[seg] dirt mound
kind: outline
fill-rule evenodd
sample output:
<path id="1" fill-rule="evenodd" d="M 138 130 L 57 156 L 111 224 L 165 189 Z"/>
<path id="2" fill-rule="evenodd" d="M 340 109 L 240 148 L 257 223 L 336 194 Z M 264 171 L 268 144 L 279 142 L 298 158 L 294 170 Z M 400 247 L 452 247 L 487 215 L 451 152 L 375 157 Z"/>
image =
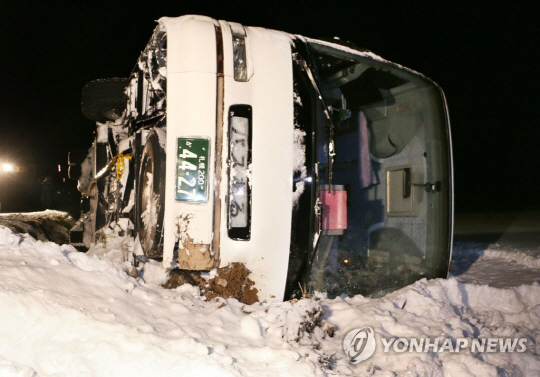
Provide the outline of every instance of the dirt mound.
<path id="1" fill-rule="evenodd" d="M 163 285 L 165 288 L 172 289 L 184 284 L 189 284 L 200 287 L 202 296 L 203 295 L 209 299 L 213 299 L 217 297 L 230 298 L 234 298 L 243 303 L 250 305 L 259 301 L 257 293 L 259 291 L 253 287 L 254 283 L 249 277 L 250 271 L 241 263 L 232 263 L 230 266 L 218 269 L 216 276 L 211 279 L 207 280 L 201 277 L 197 271 L 175 270 L 172 274 L 171 278 Z"/>
<path id="2" fill-rule="evenodd" d="M 217 275 L 212 279 L 208 281 L 208 290 L 204 295 L 210 299 L 217 297 L 235 298 L 242 302 L 250 305 L 259 301 L 257 296 L 258 290 L 253 287 L 254 283 L 251 279 L 248 278 L 250 271 L 241 263 L 233 263 L 228 267 L 222 268 L 217 270 Z"/>
<path id="3" fill-rule="evenodd" d="M 174 270 L 171 272 L 171 276 L 167 282 L 163 284 L 163 287 L 167 289 L 173 289 L 177 287 L 185 284 L 189 284 L 201 288 L 201 292 L 206 287 L 207 281 L 199 275 L 201 273 L 198 271 L 178 270 Z"/>
<path id="4" fill-rule="evenodd" d="M 74 225 L 75 221 L 68 213 L 57 211 L 48 210 L 43 212 L 21 213 L 0 214 L 0 225 L 5 226 L 15 233 L 22 234 L 26 233 L 37 240 L 44 241 L 51 241 L 60 245 L 69 243 L 69 229 Z"/>

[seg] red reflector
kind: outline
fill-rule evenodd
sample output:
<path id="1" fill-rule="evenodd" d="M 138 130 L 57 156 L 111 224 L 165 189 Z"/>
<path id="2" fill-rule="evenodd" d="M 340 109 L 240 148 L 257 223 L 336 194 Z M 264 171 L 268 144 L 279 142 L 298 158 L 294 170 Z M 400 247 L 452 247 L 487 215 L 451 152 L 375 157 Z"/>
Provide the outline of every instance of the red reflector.
<path id="1" fill-rule="evenodd" d="M 333 189 L 332 192 L 328 192 L 328 189 L 323 189 L 320 193 L 322 205 L 323 206 L 322 211 L 323 216 L 322 223 L 322 228 L 326 234 L 335 235 L 343 234 L 343 230 L 347 229 L 347 192 L 344 190 Z M 341 188 L 344 186 L 336 186 Z"/>

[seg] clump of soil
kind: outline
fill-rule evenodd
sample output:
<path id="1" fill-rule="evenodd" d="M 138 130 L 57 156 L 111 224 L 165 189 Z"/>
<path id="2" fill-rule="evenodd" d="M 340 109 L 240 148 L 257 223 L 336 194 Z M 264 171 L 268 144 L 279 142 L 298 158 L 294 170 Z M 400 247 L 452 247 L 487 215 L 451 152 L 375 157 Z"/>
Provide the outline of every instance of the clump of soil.
<path id="1" fill-rule="evenodd" d="M 174 270 L 171 274 L 171 276 L 167 282 L 163 284 L 163 287 L 167 289 L 173 289 L 177 287 L 185 284 L 189 284 L 194 286 L 198 286 L 201 290 L 205 289 L 206 280 L 199 275 L 199 271 L 178 270 Z"/>
<path id="2" fill-rule="evenodd" d="M 259 291 L 253 287 L 254 283 L 249 277 L 250 271 L 241 263 L 232 263 L 230 266 L 218 269 L 215 277 L 211 279 L 207 280 L 201 277 L 197 271 L 177 270 L 173 271 L 171 278 L 163 285 L 165 288 L 172 289 L 184 284 L 189 284 L 200 287 L 201 294 L 210 300 L 218 297 L 229 298 L 234 298 L 243 303 L 250 305 L 259 301 L 257 293 Z"/>
<path id="3" fill-rule="evenodd" d="M 217 269 L 217 275 L 212 279 L 208 281 L 208 289 L 204 294 L 209 300 L 216 297 L 235 298 L 241 302 L 250 305 L 259 301 L 257 294 L 258 290 L 252 286 L 255 284 L 252 280 L 248 278 L 250 271 L 241 263 L 233 263 L 228 267 Z"/>

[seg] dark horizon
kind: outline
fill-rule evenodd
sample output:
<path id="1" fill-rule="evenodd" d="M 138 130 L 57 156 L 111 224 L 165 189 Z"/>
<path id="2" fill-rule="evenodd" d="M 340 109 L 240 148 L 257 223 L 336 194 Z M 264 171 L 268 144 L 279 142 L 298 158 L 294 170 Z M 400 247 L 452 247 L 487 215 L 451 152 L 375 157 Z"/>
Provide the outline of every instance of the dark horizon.
<path id="1" fill-rule="evenodd" d="M 81 89 L 86 82 L 99 78 L 128 76 L 160 17 L 196 14 L 318 38 L 338 36 L 387 59 L 425 74 L 443 87 L 449 105 L 453 139 L 456 205 L 458 211 L 540 207 L 536 194 L 537 168 L 535 150 L 540 134 L 534 110 L 535 91 L 537 84 L 533 43 L 537 38 L 535 12 L 522 5 L 518 7 L 510 3 L 458 2 L 439 4 L 424 2 L 411 6 L 402 2 L 393 5 L 371 2 L 339 2 L 323 7 L 281 6 L 276 2 L 262 10 L 256 3 L 231 2 L 215 4 L 174 5 L 132 1 L 108 3 L 74 4 L 55 1 L 35 4 L 22 3 L 2 4 L 0 10 L 2 57 L 0 112 L 0 160 L 9 159 L 47 174 L 54 174 L 58 163 L 66 167 L 68 150 L 89 148 L 95 126 L 80 113 Z"/>

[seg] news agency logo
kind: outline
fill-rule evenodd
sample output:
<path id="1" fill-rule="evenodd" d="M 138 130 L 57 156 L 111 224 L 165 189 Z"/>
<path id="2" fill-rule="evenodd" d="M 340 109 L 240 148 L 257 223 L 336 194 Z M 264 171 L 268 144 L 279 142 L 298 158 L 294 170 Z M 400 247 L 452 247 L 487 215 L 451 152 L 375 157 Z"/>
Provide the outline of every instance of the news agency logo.
<path id="1" fill-rule="evenodd" d="M 426 353 L 430 352 L 439 353 L 456 353 L 466 349 L 473 353 L 514 353 L 512 352 L 522 353 L 527 350 L 527 338 L 426 338 L 417 337 L 415 338 L 403 338 L 395 337 L 389 338 L 379 337 L 382 344 L 382 352 L 387 353 L 400 353 L 409 352 Z M 347 333 L 343 341 L 343 349 L 351 364 L 357 364 L 370 358 L 376 350 L 377 342 L 374 330 L 368 326 L 355 329 Z"/>
<path id="2" fill-rule="evenodd" d="M 351 364 L 357 364 L 369 358 L 374 354 L 376 347 L 376 343 L 374 331 L 371 327 L 367 326 L 359 329 L 355 329 L 349 332 L 345 337 L 343 341 L 343 348 Z"/>

